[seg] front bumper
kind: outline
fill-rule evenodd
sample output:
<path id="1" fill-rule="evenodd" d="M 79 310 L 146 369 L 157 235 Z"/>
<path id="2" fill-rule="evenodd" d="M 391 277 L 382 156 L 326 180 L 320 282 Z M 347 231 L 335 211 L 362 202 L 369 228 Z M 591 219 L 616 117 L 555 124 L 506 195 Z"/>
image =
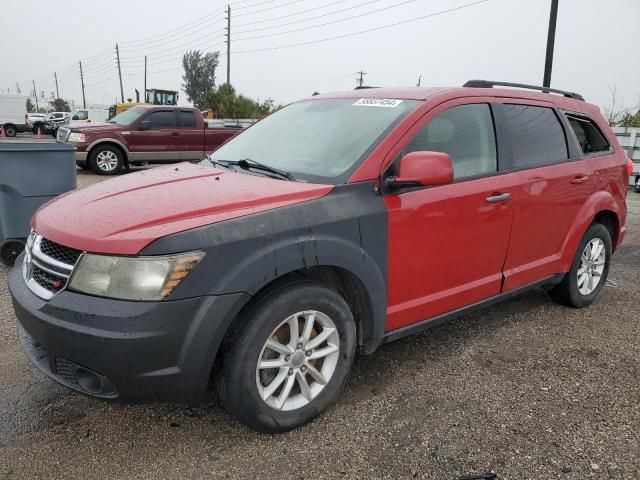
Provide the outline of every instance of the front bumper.
<path id="1" fill-rule="evenodd" d="M 99 298 L 67 291 L 63 291 L 47 302 L 41 299 L 27 289 L 19 268 L 14 268 L 9 275 L 9 286 L 17 319 L 20 342 L 30 360 L 49 377 L 68 387 L 93 396 L 104 398 L 117 398 L 130 401 L 163 400 L 189 404 L 197 403 L 207 388 L 214 359 L 227 328 L 250 296 L 243 293 L 159 302 L 134 302 Z"/>
<path id="2" fill-rule="evenodd" d="M 86 163 L 88 155 L 88 152 L 84 151 L 80 151 L 76 150 L 75 155 L 75 159 L 77 163 Z"/>

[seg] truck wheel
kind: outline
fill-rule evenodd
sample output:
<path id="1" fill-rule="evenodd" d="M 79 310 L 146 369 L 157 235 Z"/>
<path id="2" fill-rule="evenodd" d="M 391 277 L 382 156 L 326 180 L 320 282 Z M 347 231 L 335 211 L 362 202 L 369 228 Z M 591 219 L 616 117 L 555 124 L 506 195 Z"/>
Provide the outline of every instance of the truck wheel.
<path id="1" fill-rule="evenodd" d="M 15 137 L 17 133 L 17 129 L 14 125 L 10 124 L 5 124 L 3 127 L 5 135 L 8 137 Z"/>
<path id="2" fill-rule="evenodd" d="M 8 266 L 12 267 L 14 264 L 16 259 L 24 249 L 25 243 L 21 240 L 15 239 L 11 239 L 6 241 L 0 245 L 0 262 Z"/>
<path id="3" fill-rule="evenodd" d="M 305 424 L 321 413 L 338 395 L 353 361 L 356 344 L 356 332 L 354 319 L 348 305 L 342 296 L 316 282 L 305 281 L 283 285 L 265 294 L 238 321 L 241 326 L 224 342 L 222 375 L 217 379 L 221 400 L 228 412 L 253 429 L 267 433 L 285 432 Z"/>
<path id="4" fill-rule="evenodd" d="M 42 133 L 43 128 L 42 124 L 38 123 L 35 123 L 32 128 L 32 132 L 33 134 L 37 134 L 39 128 L 41 133 Z"/>
<path id="5" fill-rule="evenodd" d="M 122 170 L 124 163 L 122 152 L 117 147 L 110 145 L 98 145 L 91 153 L 89 157 L 89 166 L 94 172 L 100 175 L 113 175 L 118 173 Z"/>
<path id="6" fill-rule="evenodd" d="M 604 285 L 608 275 L 612 250 L 612 241 L 608 229 L 602 224 L 594 223 L 588 229 L 578 247 L 570 270 L 559 284 L 550 291 L 551 298 L 558 303 L 576 308 L 586 307 L 594 301 Z"/>

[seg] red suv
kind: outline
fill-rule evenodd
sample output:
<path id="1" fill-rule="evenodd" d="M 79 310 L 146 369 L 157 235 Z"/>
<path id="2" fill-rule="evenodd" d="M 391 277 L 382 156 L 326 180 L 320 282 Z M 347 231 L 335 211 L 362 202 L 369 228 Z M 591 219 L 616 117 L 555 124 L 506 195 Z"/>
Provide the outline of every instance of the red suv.
<path id="1" fill-rule="evenodd" d="M 497 82 L 471 81 L 462 88 L 367 89 L 312 97 L 286 106 L 229 141 L 197 166 L 187 163 L 148 170 L 72 192 L 44 206 L 34 215 L 27 250 L 9 277 L 22 346 L 33 363 L 54 380 L 83 393 L 103 398 L 195 401 L 213 380 L 228 411 L 256 430 L 280 433 L 303 424 L 322 412 L 338 394 L 356 353 L 371 354 L 383 343 L 429 328 L 450 318 L 534 288 L 545 287 L 556 302 L 583 308 L 593 302 L 605 284 L 612 254 L 624 239 L 629 162 L 597 108 L 570 91 L 496 88 Z"/>

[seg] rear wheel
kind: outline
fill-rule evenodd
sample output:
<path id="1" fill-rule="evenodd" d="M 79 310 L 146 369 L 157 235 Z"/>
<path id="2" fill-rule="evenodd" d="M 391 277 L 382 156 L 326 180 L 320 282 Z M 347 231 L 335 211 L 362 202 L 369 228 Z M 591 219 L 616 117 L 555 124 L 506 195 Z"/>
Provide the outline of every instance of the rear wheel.
<path id="1" fill-rule="evenodd" d="M 321 413 L 337 396 L 345 380 L 355 354 L 356 334 L 353 316 L 344 298 L 334 291 L 314 282 L 305 281 L 285 285 L 268 292 L 238 320 L 241 326 L 225 341 L 222 376 L 217 380 L 221 399 L 226 409 L 248 426 L 262 432 L 273 433 L 288 431 L 307 423 Z"/>
<path id="2" fill-rule="evenodd" d="M 635 179 L 635 186 L 634 188 L 636 193 L 640 193 L 640 175 L 637 175 Z"/>
<path id="3" fill-rule="evenodd" d="M 585 307 L 593 303 L 606 281 L 608 274 L 612 249 L 612 242 L 610 233 L 604 225 L 597 223 L 590 226 L 579 245 L 574 258 L 571 269 L 565 276 L 562 281 L 550 291 L 551 297 L 558 303 L 577 308 Z"/>
<path id="4" fill-rule="evenodd" d="M 124 165 L 124 161 L 122 153 L 117 147 L 110 145 L 98 145 L 91 153 L 89 157 L 89 167 L 95 172 L 100 175 L 113 175 L 119 173 L 122 169 Z"/>
<path id="5" fill-rule="evenodd" d="M 15 137 L 17 133 L 17 129 L 14 125 L 8 124 L 6 125 L 4 125 L 4 132 L 7 137 Z"/>

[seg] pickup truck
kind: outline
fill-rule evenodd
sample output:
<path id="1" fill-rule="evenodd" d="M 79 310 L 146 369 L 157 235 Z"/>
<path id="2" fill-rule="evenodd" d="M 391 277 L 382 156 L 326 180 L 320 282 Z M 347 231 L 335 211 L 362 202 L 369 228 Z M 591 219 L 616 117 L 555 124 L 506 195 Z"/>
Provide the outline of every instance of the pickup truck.
<path id="1" fill-rule="evenodd" d="M 149 163 L 169 163 L 202 160 L 207 153 L 212 151 L 238 133 L 241 129 L 225 127 L 219 128 L 209 128 L 199 111 L 193 108 L 145 105 L 140 105 L 131 108 L 117 115 L 106 124 L 94 125 L 61 126 L 58 130 L 56 141 L 72 143 L 76 148 L 76 164 L 82 168 L 90 169 L 101 175 L 115 175 L 131 165 L 139 165 Z"/>

